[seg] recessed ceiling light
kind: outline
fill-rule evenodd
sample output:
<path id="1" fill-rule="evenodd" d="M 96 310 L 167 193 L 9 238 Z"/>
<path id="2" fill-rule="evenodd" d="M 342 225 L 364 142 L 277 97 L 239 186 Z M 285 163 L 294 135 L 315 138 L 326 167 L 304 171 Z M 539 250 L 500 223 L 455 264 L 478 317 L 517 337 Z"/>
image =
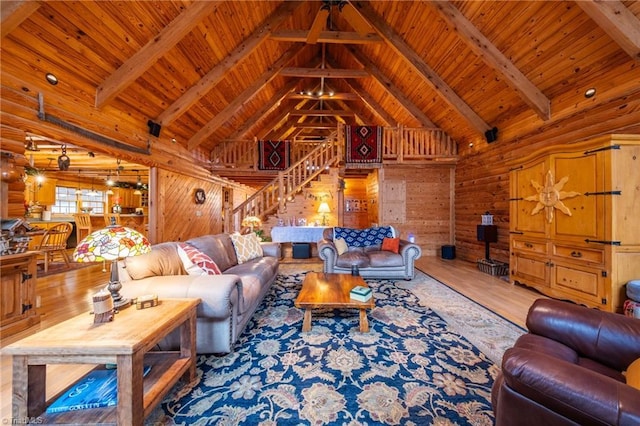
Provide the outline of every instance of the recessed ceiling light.
<path id="1" fill-rule="evenodd" d="M 584 94 L 585 98 L 592 98 L 596 93 L 596 89 L 594 88 L 590 88 L 586 90 Z"/>
<path id="2" fill-rule="evenodd" d="M 47 73 L 45 76 L 46 80 L 52 85 L 57 85 L 58 83 L 58 79 L 55 75 L 51 73 Z"/>

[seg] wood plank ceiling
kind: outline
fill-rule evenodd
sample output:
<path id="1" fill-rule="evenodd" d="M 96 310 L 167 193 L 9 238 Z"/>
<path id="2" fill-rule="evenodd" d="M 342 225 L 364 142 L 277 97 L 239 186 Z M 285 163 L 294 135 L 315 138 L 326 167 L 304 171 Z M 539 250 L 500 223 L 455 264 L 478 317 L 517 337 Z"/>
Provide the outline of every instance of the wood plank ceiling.
<path id="1" fill-rule="evenodd" d="M 484 140 L 485 132 L 495 127 L 508 137 L 516 126 L 540 127 L 570 106 L 594 102 L 584 97 L 585 89 L 596 86 L 600 96 L 619 96 L 640 91 L 640 2 L 596 1 L 374 1 L 181 1 L 46 1 L 2 1 L 2 85 L 18 90 L 26 84 L 44 93 L 44 104 L 72 121 L 74 116 L 95 117 L 100 133 L 120 141 L 119 126 L 136 129 L 141 136 L 122 141 L 145 150 L 150 140 L 179 145 L 206 165 L 215 145 L 237 139 L 311 137 L 326 135 L 338 123 L 441 128 L 462 145 Z M 148 121 L 161 125 L 159 138 L 145 136 Z M 56 75 L 59 84 L 51 87 L 44 82 L 47 72 Z M 606 73 L 620 78 L 604 82 L 599 77 Z M 118 123 L 100 122 L 105 116 L 118 118 Z"/>

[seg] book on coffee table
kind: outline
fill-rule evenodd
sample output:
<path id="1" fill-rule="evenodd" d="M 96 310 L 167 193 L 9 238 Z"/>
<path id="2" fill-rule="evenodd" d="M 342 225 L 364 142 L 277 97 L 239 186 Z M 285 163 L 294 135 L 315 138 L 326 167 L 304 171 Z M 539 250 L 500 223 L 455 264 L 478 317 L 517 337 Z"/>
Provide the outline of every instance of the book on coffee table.
<path id="1" fill-rule="evenodd" d="M 363 302 L 367 302 L 372 296 L 372 292 L 370 288 L 362 286 L 355 286 L 350 292 L 350 298 L 357 301 Z"/>
<path id="2" fill-rule="evenodd" d="M 108 369 L 95 369 L 89 373 L 73 385 L 46 409 L 46 413 L 58 413 L 92 408 L 111 407 L 117 405 L 117 369 L 114 368 Z M 145 366 L 143 372 L 143 376 L 147 375 L 152 366 Z"/>

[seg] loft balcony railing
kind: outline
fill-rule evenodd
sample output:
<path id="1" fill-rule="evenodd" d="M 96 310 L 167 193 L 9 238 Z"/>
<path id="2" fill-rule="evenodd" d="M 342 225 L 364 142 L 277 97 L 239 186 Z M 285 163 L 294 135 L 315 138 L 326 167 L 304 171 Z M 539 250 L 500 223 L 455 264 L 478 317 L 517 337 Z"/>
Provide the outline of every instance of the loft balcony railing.
<path id="1" fill-rule="evenodd" d="M 279 210 L 283 210 L 287 199 L 293 196 L 325 170 L 343 160 L 344 156 L 342 151 L 345 144 L 345 125 L 339 124 L 336 133 L 323 142 L 309 141 L 299 141 L 293 144 L 291 154 L 294 164 L 288 169 L 279 173 L 271 182 L 250 197 L 240 205 L 225 214 L 225 231 L 230 232 L 241 229 L 242 219 L 247 216 L 257 216 L 262 218 Z M 407 128 L 400 126 L 383 128 L 383 164 L 417 164 L 437 161 L 456 162 L 458 153 L 457 144 L 443 130 L 435 129 Z M 255 140 L 229 141 L 217 146 L 212 155 L 213 163 L 240 170 L 245 169 L 253 173 L 257 171 L 258 157 Z"/>

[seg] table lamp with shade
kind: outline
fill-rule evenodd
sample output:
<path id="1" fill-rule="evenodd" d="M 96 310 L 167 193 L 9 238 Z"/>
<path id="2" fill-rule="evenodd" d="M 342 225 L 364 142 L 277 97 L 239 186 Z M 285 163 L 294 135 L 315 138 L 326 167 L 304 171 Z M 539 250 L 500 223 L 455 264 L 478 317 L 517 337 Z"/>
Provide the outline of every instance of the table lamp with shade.
<path id="1" fill-rule="evenodd" d="M 326 214 L 331 212 L 330 208 L 327 202 L 321 202 L 317 212 L 322 214 L 322 220 L 323 218 L 322 226 L 326 226 L 327 224 L 326 218 Z"/>
<path id="2" fill-rule="evenodd" d="M 110 279 L 107 289 L 111 294 L 113 301 L 114 309 L 123 308 L 129 305 L 130 301 L 123 298 L 119 293 L 122 286 L 119 280 L 117 261 L 122 258 L 135 256 L 151 252 L 151 246 L 148 239 L 140 233 L 132 229 L 121 226 L 110 226 L 98 230 L 92 233 L 82 240 L 77 246 L 74 251 L 73 256 L 74 261 L 79 262 L 93 262 L 112 261 Z"/>

